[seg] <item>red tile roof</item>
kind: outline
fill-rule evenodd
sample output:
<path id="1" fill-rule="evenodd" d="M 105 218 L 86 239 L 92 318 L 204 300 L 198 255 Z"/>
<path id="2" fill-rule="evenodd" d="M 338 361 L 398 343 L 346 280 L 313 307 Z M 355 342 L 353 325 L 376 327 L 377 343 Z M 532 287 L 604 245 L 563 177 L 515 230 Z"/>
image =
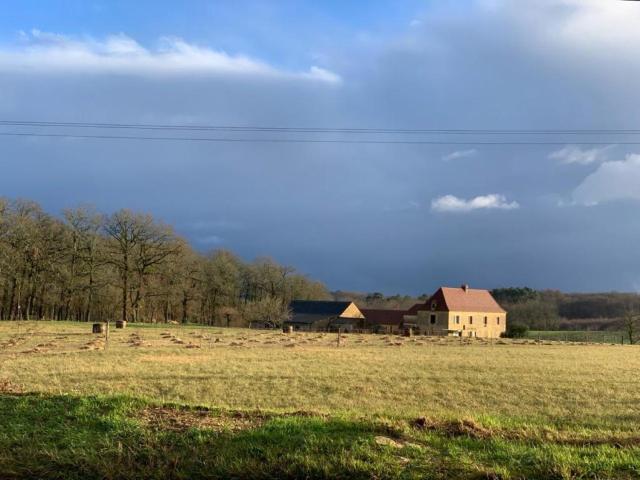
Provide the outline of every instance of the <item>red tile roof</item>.
<path id="1" fill-rule="evenodd" d="M 455 288 L 445 287 L 440 288 L 429 300 L 426 304 L 427 308 L 432 310 L 432 304 L 436 303 L 434 310 L 441 311 L 481 312 L 496 313 L 505 313 L 505 311 L 496 301 L 488 290 L 465 288 L 464 286 Z"/>
<path id="2" fill-rule="evenodd" d="M 403 321 L 403 316 L 408 313 L 403 310 L 370 309 L 360 309 L 364 316 L 367 324 L 376 325 L 400 325 Z"/>

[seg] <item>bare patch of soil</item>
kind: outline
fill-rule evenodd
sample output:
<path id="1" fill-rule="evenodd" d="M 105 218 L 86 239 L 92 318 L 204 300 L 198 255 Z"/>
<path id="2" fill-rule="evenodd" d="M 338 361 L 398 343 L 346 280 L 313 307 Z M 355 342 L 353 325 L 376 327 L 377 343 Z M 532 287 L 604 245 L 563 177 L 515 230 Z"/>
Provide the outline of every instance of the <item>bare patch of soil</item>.
<path id="1" fill-rule="evenodd" d="M 521 431 L 495 430 L 481 425 L 471 419 L 451 420 L 441 421 L 420 417 L 411 422 L 413 427 L 420 430 L 429 430 L 450 437 L 468 437 L 473 439 L 484 440 L 492 438 L 499 438 L 520 441 L 531 440 L 579 447 L 600 446 L 607 445 L 617 448 L 640 447 L 640 437 L 635 436 L 625 437 L 595 437 L 591 438 L 575 437 L 569 432 L 548 432 L 542 436 Z"/>
<path id="2" fill-rule="evenodd" d="M 450 437 L 454 437 L 465 436 L 476 439 L 486 439 L 492 437 L 494 432 L 471 419 L 464 419 L 452 421 L 439 421 L 423 417 L 413 420 L 413 427 L 418 429 L 435 431 Z"/>
<path id="3" fill-rule="evenodd" d="M 206 409 L 191 409 L 185 410 L 166 407 L 147 407 L 137 416 L 143 423 L 151 428 L 159 430 L 167 430 L 181 432 L 194 428 L 201 429 L 210 429 L 218 431 L 224 431 L 229 430 L 234 431 L 245 430 L 258 427 L 264 423 L 265 418 L 258 415 L 249 415 L 238 412 L 229 414 L 214 414 Z"/>

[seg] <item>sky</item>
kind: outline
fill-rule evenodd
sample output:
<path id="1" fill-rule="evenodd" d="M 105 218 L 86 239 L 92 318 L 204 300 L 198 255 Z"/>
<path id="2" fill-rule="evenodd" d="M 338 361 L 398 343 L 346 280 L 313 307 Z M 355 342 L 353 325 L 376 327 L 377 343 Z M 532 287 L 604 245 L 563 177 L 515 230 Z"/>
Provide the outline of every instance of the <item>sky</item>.
<path id="1" fill-rule="evenodd" d="M 589 0 L 461 0 L 343 2 L 339 1 L 170 1 L 7 0 L 0 16 L 0 120 L 140 124 L 389 129 L 549 130 L 627 130 L 640 128 L 640 55 L 640 2 Z M 92 204 L 105 213 L 124 208 L 147 212 L 172 225 L 199 250 L 229 249 L 248 259 L 267 255 L 326 283 L 332 289 L 418 294 L 432 291 L 438 286 L 466 283 L 479 288 L 518 286 L 569 291 L 640 290 L 640 148 L 638 135 L 465 135 L 266 133 L 171 132 L 169 136 L 397 141 L 430 140 L 450 144 L 376 143 L 193 142 L 0 135 L 0 196 L 35 199 L 51 214 L 79 204 Z M 87 130 L 0 125 L 0 133 L 36 133 L 158 136 L 156 131 Z M 543 145 L 490 145 L 487 141 L 545 141 Z"/>

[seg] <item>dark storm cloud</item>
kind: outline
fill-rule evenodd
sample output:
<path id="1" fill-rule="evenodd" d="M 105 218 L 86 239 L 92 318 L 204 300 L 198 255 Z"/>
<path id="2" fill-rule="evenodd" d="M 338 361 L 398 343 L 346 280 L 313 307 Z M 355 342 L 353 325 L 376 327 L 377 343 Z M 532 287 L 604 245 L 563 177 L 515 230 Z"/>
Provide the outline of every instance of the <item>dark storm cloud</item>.
<path id="1" fill-rule="evenodd" d="M 222 144 L 29 138 L 1 139 L 1 193 L 40 200 L 52 212 L 77 203 L 92 203 L 107 212 L 124 206 L 150 212 L 173 224 L 199 248 L 229 247 L 247 257 L 271 255 L 329 283 L 334 288 L 423 293 L 440 284 L 472 283 L 479 286 L 524 285 L 572 290 L 633 289 L 640 281 L 640 262 L 634 260 L 633 241 L 640 233 L 640 223 L 634 220 L 634 182 L 640 182 L 640 164 L 621 146 L 592 154 L 577 147 L 545 147 L 308 144 Z M 38 33 L 23 45 L 0 49 L 0 118 L 102 122 L 424 128 L 622 128 L 640 123 L 635 84 L 627 80 L 640 72 L 640 61 L 629 46 L 640 44 L 637 10 L 597 1 L 493 2 L 476 2 L 466 9 L 427 9 L 403 34 L 380 39 L 361 35 L 323 52 L 323 66 L 284 70 L 256 59 L 225 54 L 173 40 L 162 48 L 143 47 L 122 34 L 106 40 L 71 39 Z M 434 202 L 444 197 L 453 208 L 433 208 Z"/>

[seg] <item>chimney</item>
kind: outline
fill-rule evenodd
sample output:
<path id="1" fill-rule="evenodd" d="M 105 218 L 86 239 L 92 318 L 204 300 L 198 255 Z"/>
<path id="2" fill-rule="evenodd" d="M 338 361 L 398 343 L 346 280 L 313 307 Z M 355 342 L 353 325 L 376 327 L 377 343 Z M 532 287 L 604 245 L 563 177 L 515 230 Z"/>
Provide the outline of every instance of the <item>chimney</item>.
<path id="1" fill-rule="evenodd" d="M 460 287 L 466 292 L 468 292 L 469 288 L 469 285 L 468 284 L 464 284 Z"/>

